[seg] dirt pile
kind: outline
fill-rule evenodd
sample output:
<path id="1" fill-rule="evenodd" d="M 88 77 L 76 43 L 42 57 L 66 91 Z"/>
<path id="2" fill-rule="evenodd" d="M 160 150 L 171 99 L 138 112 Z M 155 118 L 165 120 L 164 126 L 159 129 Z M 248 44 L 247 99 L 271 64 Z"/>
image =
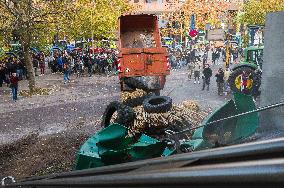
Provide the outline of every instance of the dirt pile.
<path id="1" fill-rule="evenodd" d="M 123 47 L 126 48 L 147 48 L 156 47 L 156 45 L 153 34 L 153 31 L 128 31 L 130 32 L 126 32 L 121 35 L 121 42 Z"/>
<path id="2" fill-rule="evenodd" d="M 6 176 L 11 175 L 18 179 L 29 176 L 37 175 L 44 175 L 72 170 L 74 165 L 75 157 L 76 152 L 88 136 L 83 134 L 79 134 L 61 133 L 40 137 L 39 137 L 37 133 L 33 133 L 13 143 L 5 145 L 0 146 L 0 168 L 1 176 Z"/>

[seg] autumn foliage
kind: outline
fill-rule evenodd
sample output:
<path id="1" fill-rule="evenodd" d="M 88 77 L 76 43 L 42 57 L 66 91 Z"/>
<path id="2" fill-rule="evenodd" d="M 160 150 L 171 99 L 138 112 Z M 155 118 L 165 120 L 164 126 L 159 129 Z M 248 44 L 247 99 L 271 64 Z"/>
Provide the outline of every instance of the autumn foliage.
<path id="1" fill-rule="evenodd" d="M 264 25 L 265 23 L 265 18 L 267 13 L 271 12 L 284 11 L 284 0 L 249 0 L 244 4 L 242 13 L 240 14 L 239 19 L 240 22 L 245 24 L 248 25 Z"/>
<path id="2" fill-rule="evenodd" d="M 210 0 L 187 0 L 182 6 L 182 7 L 172 13 L 166 13 L 162 15 L 162 18 L 169 21 L 169 27 L 164 29 L 163 30 L 164 33 L 171 34 L 179 34 L 188 31 L 190 24 L 190 18 L 193 13 L 195 16 L 195 21 L 196 25 L 195 25 L 197 29 L 204 29 L 204 27 L 206 23 L 210 23 L 211 26 L 217 28 L 221 26 L 221 22 L 222 20 L 226 21 L 226 11 L 228 7 L 228 3 L 224 0 L 208 1 Z M 177 29 L 174 24 L 178 24 L 179 26 Z"/>

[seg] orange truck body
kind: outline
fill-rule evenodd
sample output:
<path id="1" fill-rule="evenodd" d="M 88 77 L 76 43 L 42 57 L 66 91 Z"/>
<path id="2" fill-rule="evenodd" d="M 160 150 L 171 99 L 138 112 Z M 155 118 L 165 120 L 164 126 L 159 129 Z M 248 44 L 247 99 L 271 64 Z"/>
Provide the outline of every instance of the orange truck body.
<path id="1" fill-rule="evenodd" d="M 158 20 L 157 16 L 153 15 L 143 15 L 124 15 L 119 18 L 119 49 L 120 51 L 118 56 L 119 58 L 119 64 L 118 69 L 120 78 L 125 77 L 148 76 L 165 76 L 170 74 L 169 66 L 168 61 L 168 54 L 166 48 L 161 47 L 161 38 L 158 26 Z M 149 46 L 149 39 L 147 46 L 145 43 L 145 36 L 151 36 L 151 43 Z"/>

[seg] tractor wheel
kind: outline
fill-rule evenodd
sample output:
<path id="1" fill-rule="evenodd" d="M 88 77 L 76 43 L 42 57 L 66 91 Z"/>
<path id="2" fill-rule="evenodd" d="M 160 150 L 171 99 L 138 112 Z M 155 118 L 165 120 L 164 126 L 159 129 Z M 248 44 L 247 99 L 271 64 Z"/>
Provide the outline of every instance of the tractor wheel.
<path id="1" fill-rule="evenodd" d="M 148 97 L 145 101 L 144 99 L 143 106 L 144 110 L 149 113 L 164 113 L 171 110 L 172 106 L 172 99 L 170 97 L 162 96 L 154 96 L 149 98 Z"/>
<path id="2" fill-rule="evenodd" d="M 127 127 L 133 122 L 135 118 L 135 114 L 133 109 L 132 108 L 121 103 L 117 101 L 112 101 L 107 107 L 103 115 L 101 125 L 102 127 L 106 127 L 109 126 L 110 123 L 112 118 L 113 118 L 114 113 L 117 112 L 117 115 L 114 121 L 114 123 L 117 123 Z"/>
<path id="3" fill-rule="evenodd" d="M 230 74 L 228 81 L 230 87 L 232 91 L 241 93 L 246 94 L 251 94 L 253 85 L 253 81 L 252 76 L 255 70 L 256 69 L 254 69 L 250 67 L 240 67 L 236 69 Z M 242 75 L 244 71 L 248 76 L 247 83 L 247 84 L 245 88 L 241 86 L 243 86 L 242 79 Z"/>

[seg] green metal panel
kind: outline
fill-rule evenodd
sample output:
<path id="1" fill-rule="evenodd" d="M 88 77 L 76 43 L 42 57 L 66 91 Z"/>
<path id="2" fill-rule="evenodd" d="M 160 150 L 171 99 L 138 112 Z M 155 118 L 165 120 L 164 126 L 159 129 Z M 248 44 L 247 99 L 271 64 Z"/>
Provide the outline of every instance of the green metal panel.
<path id="1" fill-rule="evenodd" d="M 193 150 L 199 150 L 223 145 L 227 145 L 232 144 L 255 133 L 258 126 L 258 113 L 249 114 L 244 116 L 237 117 L 230 119 L 207 125 L 206 124 L 220 119 L 236 115 L 242 113 L 257 109 L 256 108 L 251 96 L 239 93 L 234 93 L 234 100 L 231 100 L 226 103 L 208 116 L 202 123 L 202 124 L 206 126 L 196 129 L 193 135 L 191 140 L 187 140 L 181 143 L 181 146 L 189 147 Z"/>
<path id="2" fill-rule="evenodd" d="M 143 134 L 141 136 L 138 140 L 134 140 L 134 138 L 127 136 L 127 128 L 121 125 L 117 124 L 111 124 L 94 135 L 89 138 L 81 147 L 78 153 L 77 153 L 75 169 L 76 170 L 91 168 L 102 166 L 115 164 L 132 161 L 150 158 L 164 156 L 168 156 L 174 153 L 176 150 L 171 150 L 162 142 Z"/>
<path id="3" fill-rule="evenodd" d="M 243 116 L 237 119 L 238 120 L 236 125 L 233 137 L 234 137 L 234 140 L 245 138 L 255 133 L 256 130 L 259 124 L 259 117 L 258 113 L 254 113 Z M 255 104 L 252 97 L 244 94 L 238 93 L 234 93 L 235 102 L 236 106 L 236 113 L 238 114 L 249 111 L 255 110 L 256 108 Z"/>
<path id="4" fill-rule="evenodd" d="M 237 119 L 231 119 L 208 125 L 205 126 L 203 132 L 202 136 L 205 141 L 214 145 L 215 144 L 222 144 L 222 145 L 227 143 L 230 142 L 232 133 L 231 133 L 236 123 Z M 230 100 L 210 115 L 209 114 L 208 118 L 203 121 L 204 124 L 220 119 L 231 116 L 236 114 L 236 112 L 235 105 L 233 100 Z"/>
<path id="5" fill-rule="evenodd" d="M 99 150 L 96 144 L 98 141 L 96 135 L 93 135 L 82 145 L 78 153 L 77 154 L 75 166 L 75 169 L 78 170 L 90 168 L 95 167 L 104 166 L 104 164 L 101 160 L 100 155 L 99 157 L 98 150 Z"/>
<path id="6" fill-rule="evenodd" d="M 149 158 L 158 157 L 162 155 L 164 151 L 166 146 L 161 142 L 156 139 L 150 137 L 144 134 L 142 134 L 137 143 L 134 144 L 129 152 L 129 153 L 131 156 L 132 160 L 146 159 Z"/>

